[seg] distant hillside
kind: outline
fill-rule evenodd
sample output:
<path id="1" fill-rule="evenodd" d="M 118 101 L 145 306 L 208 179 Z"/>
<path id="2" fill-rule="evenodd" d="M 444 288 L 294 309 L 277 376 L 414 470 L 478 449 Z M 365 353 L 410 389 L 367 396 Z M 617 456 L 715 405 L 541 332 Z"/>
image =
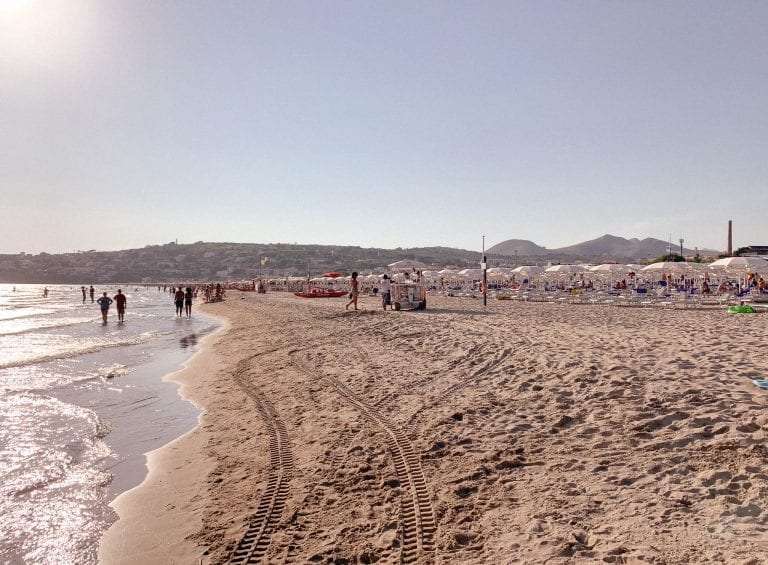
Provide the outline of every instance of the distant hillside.
<path id="1" fill-rule="evenodd" d="M 192 244 L 151 245 L 140 249 L 106 252 L 93 251 L 63 254 L 0 254 L 0 283 L 57 283 L 84 284 L 116 282 L 164 282 L 172 284 L 197 281 L 244 280 L 262 275 L 272 277 L 316 275 L 329 271 L 383 272 L 388 264 L 404 259 L 415 259 L 433 267 L 477 267 L 481 258 L 479 251 L 440 247 L 404 248 L 389 249 L 318 245 L 196 242 Z M 597 239 L 558 249 L 547 249 L 525 240 L 508 240 L 487 249 L 488 266 L 505 266 L 581 261 L 599 262 L 610 261 L 632 262 L 659 257 L 666 253 L 667 243 L 656 239 L 631 240 L 608 235 Z M 717 251 L 699 250 L 703 256 L 717 255 Z M 693 251 L 687 248 L 686 254 L 693 255 Z"/>
<path id="2" fill-rule="evenodd" d="M 526 257 L 543 256 L 548 253 L 547 249 L 527 240 L 514 239 L 510 239 L 495 245 L 488 249 L 488 253 L 495 254 L 504 255 L 512 257 Z"/>
<path id="3" fill-rule="evenodd" d="M 521 258 L 526 255 L 544 260 L 555 260 L 561 262 L 580 260 L 595 262 L 612 261 L 633 262 L 656 258 L 665 255 L 667 251 L 668 243 L 662 240 L 651 238 L 647 238 L 640 240 L 636 238 L 628 239 L 611 235 L 605 235 L 596 239 L 561 248 L 547 249 L 525 240 L 509 240 L 493 246 L 489 251 L 511 257 L 516 255 Z M 703 256 L 716 256 L 719 252 L 715 250 L 699 249 L 699 254 Z M 692 256 L 697 252 L 693 249 L 684 248 L 684 254 Z M 673 251 L 679 252 L 679 248 L 673 244 Z M 521 249 L 531 250 L 525 254 Z"/>
<path id="4" fill-rule="evenodd" d="M 443 267 L 448 265 L 460 268 L 477 267 L 481 258 L 480 252 L 450 248 L 438 247 L 384 249 L 349 246 L 198 242 L 193 244 L 177 244 L 153 245 L 138 249 L 109 252 L 90 251 L 81 253 L 28 255 L 24 254 L 0 255 L 0 282 L 17 283 L 62 283 L 89 284 L 99 282 L 140 282 L 144 281 L 178 283 L 195 281 L 238 280 L 250 279 L 261 275 L 273 277 L 316 275 L 329 271 L 358 272 L 385 271 L 388 264 L 404 259 L 416 259 L 426 264 Z M 503 257 L 490 255 L 488 261 L 500 261 Z"/>

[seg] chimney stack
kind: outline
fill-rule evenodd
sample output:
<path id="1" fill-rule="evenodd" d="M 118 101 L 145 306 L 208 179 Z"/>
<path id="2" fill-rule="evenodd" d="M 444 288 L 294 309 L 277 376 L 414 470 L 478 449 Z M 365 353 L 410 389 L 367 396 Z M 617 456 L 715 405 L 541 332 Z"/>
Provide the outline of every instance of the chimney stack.
<path id="1" fill-rule="evenodd" d="M 732 220 L 728 220 L 728 233 L 727 252 L 728 256 L 732 256 L 733 251 L 732 244 Z"/>

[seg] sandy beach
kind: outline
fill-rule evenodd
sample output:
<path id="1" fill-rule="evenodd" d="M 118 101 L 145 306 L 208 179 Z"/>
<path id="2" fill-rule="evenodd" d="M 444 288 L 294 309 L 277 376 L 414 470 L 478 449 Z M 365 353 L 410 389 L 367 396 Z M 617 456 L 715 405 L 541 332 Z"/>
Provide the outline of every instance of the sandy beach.
<path id="1" fill-rule="evenodd" d="M 719 563 L 758 564 L 768 562 L 768 391 L 755 387 L 751 380 L 768 377 L 768 359 L 762 347 L 768 337 L 768 315 L 727 315 L 725 308 L 680 310 L 504 301 L 431 297 L 426 312 L 384 312 L 375 297 L 361 297 L 360 311 L 344 311 L 344 299 L 302 300 L 286 293 L 228 293 L 227 301 L 203 306 L 205 312 L 228 319 L 228 327 L 210 338 L 189 364 L 172 378 L 182 384 L 181 394 L 204 410 L 197 429 L 150 455 L 147 481 L 119 497 L 114 505 L 121 519 L 105 535 L 99 556 L 102 563 L 400 563 Z"/>

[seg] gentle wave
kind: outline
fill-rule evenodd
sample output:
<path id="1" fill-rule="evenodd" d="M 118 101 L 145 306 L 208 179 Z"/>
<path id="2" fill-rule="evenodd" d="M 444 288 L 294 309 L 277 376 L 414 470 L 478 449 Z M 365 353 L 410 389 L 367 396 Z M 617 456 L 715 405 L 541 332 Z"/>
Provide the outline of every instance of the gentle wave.
<path id="1" fill-rule="evenodd" d="M 117 341 L 90 345 L 83 347 L 69 349 L 53 353 L 34 356 L 29 356 L 23 359 L 8 362 L 4 363 L 0 363 L 0 370 L 4 369 L 20 367 L 56 360 L 69 358 L 104 350 L 110 348 L 141 344 L 158 338 L 164 335 L 169 335 L 175 332 L 171 331 L 163 332 L 148 332 L 138 335 L 131 339 Z"/>
<path id="2" fill-rule="evenodd" d="M 0 322 L 10 321 L 11 320 L 22 319 L 36 316 L 52 314 L 56 312 L 56 310 L 50 309 L 45 310 L 39 309 L 34 309 L 25 313 L 15 315 L 14 316 L 15 312 L 4 311 L 0 311 Z M 19 308 L 20 310 L 24 308 Z"/>
<path id="3" fill-rule="evenodd" d="M 43 330 L 47 330 L 60 328 L 92 322 L 98 318 L 95 317 L 91 317 L 87 318 L 81 318 L 69 320 L 58 320 L 50 322 L 43 322 L 21 329 L 15 329 L 3 330 L 2 326 L 7 320 L 0 320 L 0 336 L 18 335 Z"/>

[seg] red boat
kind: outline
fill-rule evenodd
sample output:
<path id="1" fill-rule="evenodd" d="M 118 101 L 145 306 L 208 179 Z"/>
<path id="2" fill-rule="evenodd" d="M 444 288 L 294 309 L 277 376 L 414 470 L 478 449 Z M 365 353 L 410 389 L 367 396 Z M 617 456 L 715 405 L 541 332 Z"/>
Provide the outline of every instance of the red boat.
<path id="1" fill-rule="evenodd" d="M 307 292 L 294 292 L 295 296 L 306 298 L 326 298 L 339 297 L 347 295 L 349 291 L 345 291 L 326 289 L 313 289 Z"/>

